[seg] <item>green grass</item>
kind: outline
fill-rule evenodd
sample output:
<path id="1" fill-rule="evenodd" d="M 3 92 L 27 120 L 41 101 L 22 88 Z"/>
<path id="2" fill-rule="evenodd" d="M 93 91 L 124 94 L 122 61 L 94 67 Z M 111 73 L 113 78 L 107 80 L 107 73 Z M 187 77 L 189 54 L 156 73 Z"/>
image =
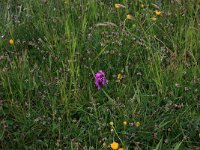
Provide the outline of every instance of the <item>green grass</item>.
<path id="1" fill-rule="evenodd" d="M 118 142 L 120 146 L 130 150 L 137 149 L 175 150 L 194 149 L 200 147 L 200 47 L 200 1 L 196 0 L 185 1 L 181 0 L 164 1 L 158 0 L 49 0 L 12 0 L 0 0 L 0 103 L 0 149 L 70 149 L 75 150 L 110 149 L 110 144 L 114 141 Z M 106 71 L 109 82 L 106 87 L 98 91 L 94 83 L 94 74 L 100 70 Z M 126 8 L 116 9 L 113 5 L 117 3 L 124 4 Z M 125 19 L 127 14 L 133 14 L 134 20 Z M 117 77 L 120 72 L 124 78 L 118 82 Z M 157 15 L 153 12 L 159 8 L 162 15 Z M 14 45 L 9 44 L 10 39 L 14 39 Z M 127 126 L 123 126 L 124 120 L 128 122 Z M 140 122 L 140 126 L 136 127 L 135 122 Z M 156 17 L 156 22 L 150 19 Z M 113 128 L 109 122 L 114 122 Z M 146 5 L 143 9 L 140 4 Z"/>

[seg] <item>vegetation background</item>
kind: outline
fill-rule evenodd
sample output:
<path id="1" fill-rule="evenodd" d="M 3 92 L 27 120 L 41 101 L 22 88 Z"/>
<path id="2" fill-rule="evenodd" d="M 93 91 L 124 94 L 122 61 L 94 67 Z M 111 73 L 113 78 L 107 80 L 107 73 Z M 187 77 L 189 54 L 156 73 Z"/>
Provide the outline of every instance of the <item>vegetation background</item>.
<path id="1" fill-rule="evenodd" d="M 83 149 L 87 150 L 98 149 L 110 149 L 110 144 L 114 141 L 119 143 L 119 147 L 130 150 L 137 149 L 154 149 L 158 150 L 181 149 L 200 149 L 200 43 L 200 0 L 194 0 L 0 0 L 0 125 L 0 149 Z M 94 74 L 100 70 L 107 72 L 106 78 L 109 82 L 103 89 L 98 91 L 94 83 Z"/>

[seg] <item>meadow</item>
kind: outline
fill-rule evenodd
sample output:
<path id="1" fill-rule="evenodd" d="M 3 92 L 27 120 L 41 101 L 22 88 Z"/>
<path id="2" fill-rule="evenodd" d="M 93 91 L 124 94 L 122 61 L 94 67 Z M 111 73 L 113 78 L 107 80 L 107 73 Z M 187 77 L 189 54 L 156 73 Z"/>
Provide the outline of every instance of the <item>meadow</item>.
<path id="1" fill-rule="evenodd" d="M 89 150 L 171 150 L 200 150 L 200 0 L 194 0 L 0 0 L 0 149 L 4 150 L 15 149 L 44 149 Z M 95 81 L 99 72 L 102 76 L 103 83 Z"/>

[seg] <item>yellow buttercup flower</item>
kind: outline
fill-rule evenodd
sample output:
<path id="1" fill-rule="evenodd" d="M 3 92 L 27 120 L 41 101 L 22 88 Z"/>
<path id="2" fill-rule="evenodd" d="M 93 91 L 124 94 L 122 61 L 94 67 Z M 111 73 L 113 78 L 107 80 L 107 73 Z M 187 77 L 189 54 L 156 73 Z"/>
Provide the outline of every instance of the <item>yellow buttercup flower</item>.
<path id="1" fill-rule="evenodd" d="M 155 11 L 154 11 L 156 15 L 160 15 L 161 13 L 161 11 L 157 10 Z"/>
<path id="2" fill-rule="evenodd" d="M 117 77 L 118 80 L 122 80 L 123 76 L 120 72 Z"/>
<path id="3" fill-rule="evenodd" d="M 127 121 L 123 121 L 123 125 L 126 126 L 127 125 Z"/>
<path id="4" fill-rule="evenodd" d="M 10 45 L 13 45 L 14 44 L 14 40 L 12 39 L 10 39 L 9 42 Z"/>
<path id="5" fill-rule="evenodd" d="M 158 19 L 156 17 L 152 17 L 151 19 L 152 21 L 156 21 Z"/>
<path id="6" fill-rule="evenodd" d="M 132 15 L 128 14 L 127 17 L 128 20 L 133 20 L 134 18 Z"/>
<path id="7" fill-rule="evenodd" d="M 140 122 L 136 122 L 135 125 L 137 127 L 139 127 L 141 125 Z"/>
<path id="8" fill-rule="evenodd" d="M 120 148 L 117 150 L 124 150 L 124 148 Z"/>
<path id="9" fill-rule="evenodd" d="M 117 9 L 121 8 L 125 8 L 125 6 L 121 4 L 115 4 L 115 8 Z"/>
<path id="10" fill-rule="evenodd" d="M 117 150 L 119 146 L 119 144 L 118 143 L 114 141 L 111 145 L 110 145 L 113 150 Z"/>

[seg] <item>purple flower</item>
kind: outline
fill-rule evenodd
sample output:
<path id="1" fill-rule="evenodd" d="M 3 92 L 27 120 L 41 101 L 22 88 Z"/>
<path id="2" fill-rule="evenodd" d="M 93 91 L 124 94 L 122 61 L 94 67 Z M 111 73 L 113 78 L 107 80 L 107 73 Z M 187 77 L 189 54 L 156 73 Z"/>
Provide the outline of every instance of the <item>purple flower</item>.
<path id="1" fill-rule="evenodd" d="M 101 70 L 95 74 L 95 83 L 99 91 L 103 86 L 105 86 L 107 82 L 106 79 L 105 74 L 106 76 L 105 72 L 104 72 Z"/>

